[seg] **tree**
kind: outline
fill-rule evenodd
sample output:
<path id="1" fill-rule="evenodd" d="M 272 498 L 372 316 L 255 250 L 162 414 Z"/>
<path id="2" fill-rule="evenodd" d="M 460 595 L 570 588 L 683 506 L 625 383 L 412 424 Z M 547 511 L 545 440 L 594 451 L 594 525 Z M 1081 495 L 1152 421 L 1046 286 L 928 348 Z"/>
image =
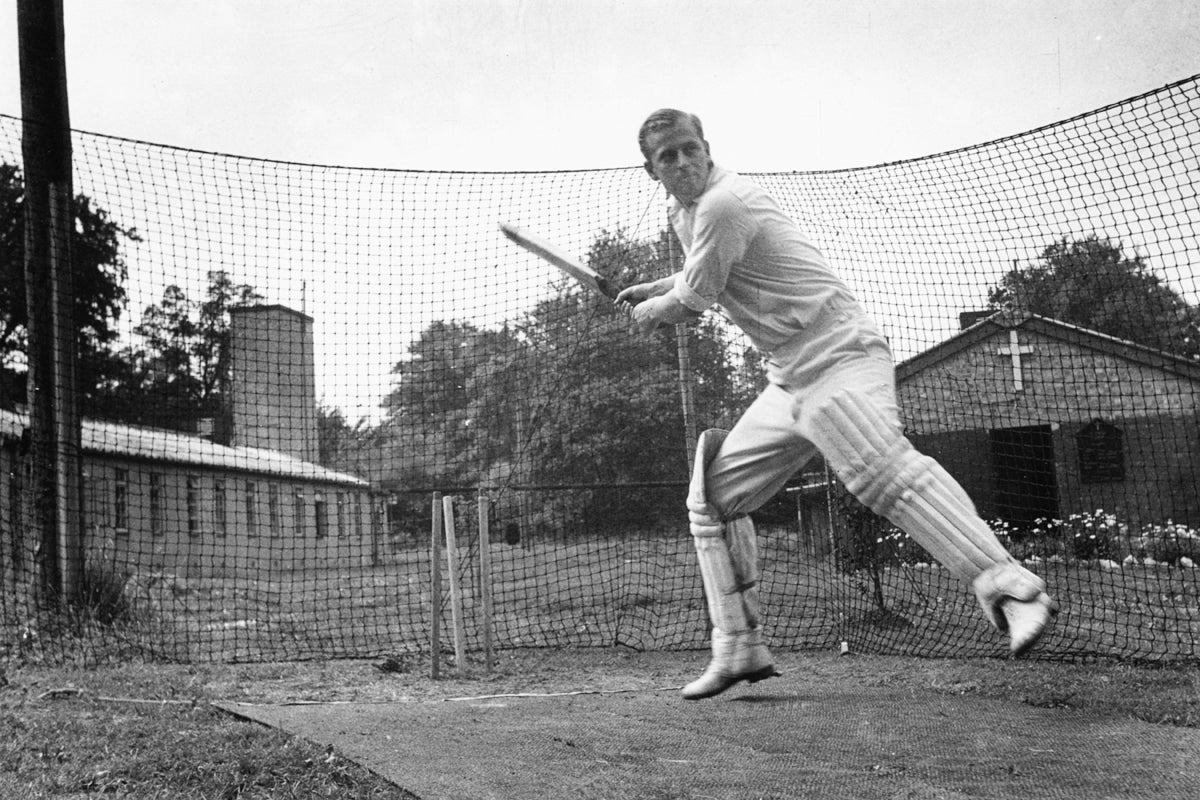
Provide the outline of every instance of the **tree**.
<path id="1" fill-rule="evenodd" d="M 123 227 L 81 193 L 74 198 L 75 223 L 71 249 L 77 327 L 80 333 L 78 386 L 85 400 L 92 401 L 121 379 L 127 369 L 113 347 L 119 336 L 116 326 L 125 307 L 127 298 L 124 286 L 128 272 L 120 250 L 124 243 L 141 241 L 135 229 Z M 0 162 L 0 407 L 10 408 L 25 399 L 25 363 L 27 324 L 24 264 L 24 182 L 17 167 Z"/>
<path id="2" fill-rule="evenodd" d="M 124 350 L 128 366 L 123 378 L 100 403 L 99 412 L 126 422 L 158 426 L 187 428 L 199 417 L 221 418 L 225 411 L 225 395 L 230 378 L 230 308 L 254 304 L 263 298 L 248 284 L 235 284 L 225 271 L 208 272 L 209 283 L 204 302 L 192 301 L 180 286 L 168 285 L 159 304 L 148 306 L 134 332 L 141 337 L 143 347 Z"/>
<path id="3" fill-rule="evenodd" d="M 331 469 L 351 473 L 370 480 L 377 480 L 374 455 L 381 443 L 379 428 L 369 425 L 366 419 L 362 418 L 352 427 L 340 409 L 328 406 L 323 401 L 318 403 L 317 412 L 318 463 Z"/>
<path id="4" fill-rule="evenodd" d="M 1083 239 L 1058 241 L 1043 249 L 1040 262 L 1009 271 L 988 293 L 989 307 L 996 309 L 1009 307 L 1055 319 L 1157 349 L 1192 358 L 1200 358 L 1200 310 L 1191 306 L 1148 267 L 1141 256 L 1125 256 L 1121 244 L 1094 235 Z"/>
<path id="5" fill-rule="evenodd" d="M 536 355 L 537 374 L 524 382 L 528 416 L 524 458 L 529 460 L 528 478 L 537 483 L 597 484 L 663 480 L 683 461 L 682 413 L 679 401 L 675 330 L 666 327 L 648 339 L 632 333 L 628 322 L 613 313 L 606 298 L 580 291 L 568 282 L 559 294 L 544 301 L 525 317 L 520 327 Z M 603 231 L 588 249 L 588 265 L 620 286 L 670 274 L 669 249 L 654 241 L 637 241 L 621 231 Z"/>
<path id="6" fill-rule="evenodd" d="M 385 400 L 386 451 L 393 454 L 391 475 L 403 488 L 514 484 L 582 487 L 547 495 L 538 512 L 557 523 L 569 518 L 592 527 L 635 521 L 653 523 L 654 513 L 665 508 L 660 489 L 624 490 L 619 508 L 592 486 L 682 480 L 687 474 L 675 328 L 664 328 L 648 339 L 635 334 L 607 300 L 566 279 L 552 286 L 555 292 L 498 330 L 485 330 L 465 322 L 434 321 L 410 348 L 407 358 L 395 364 L 396 387 Z M 688 337 L 697 401 L 709 421 L 727 421 L 744 407 L 756 387 L 743 379 L 751 361 L 730 340 L 720 317 L 709 315 L 693 326 Z M 638 241 L 619 231 L 605 231 L 591 245 L 586 261 L 619 286 L 658 277 L 674 272 L 670 234 L 663 230 L 654 241 Z"/>
<path id="7" fill-rule="evenodd" d="M 490 331 L 465 322 L 434 321 L 409 348 L 408 357 L 392 367 L 397 384 L 382 402 L 391 439 L 408 443 L 421 441 L 421 447 L 403 446 L 398 470 L 430 486 L 478 482 L 480 475 L 514 437 L 515 419 L 504 407 L 509 398 L 503 377 L 506 363 L 519 361 L 521 345 L 509 330 Z"/>

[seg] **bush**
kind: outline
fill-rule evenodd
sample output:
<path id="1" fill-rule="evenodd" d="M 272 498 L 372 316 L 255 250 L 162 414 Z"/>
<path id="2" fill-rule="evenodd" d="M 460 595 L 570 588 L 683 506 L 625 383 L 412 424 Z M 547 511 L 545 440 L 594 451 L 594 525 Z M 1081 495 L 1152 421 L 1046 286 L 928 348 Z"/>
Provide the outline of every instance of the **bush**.
<path id="1" fill-rule="evenodd" d="M 87 619 L 105 626 L 110 626 L 117 623 L 130 621 L 133 616 L 133 608 L 130 598 L 125 590 L 126 577 L 106 562 L 101 561 L 87 564 L 81 577 L 80 610 Z"/>
<path id="2" fill-rule="evenodd" d="M 1071 515 L 1065 519 L 1038 518 L 1032 525 L 1017 527 L 1002 519 L 987 520 L 988 524 L 1007 551 L 1019 561 L 1121 561 L 1131 556 L 1140 561 L 1147 559 L 1164 564 L 1181 564 L 1185 558 L 1200 565 L 1200 531 L 1171 521 L 1145 525 L 1133 535 L 1129 525 L 1110 512 L 1097 510 Z M 849 534 L 838 553 L 843 569 L 849 572 L 931 561 L 929 554 L 906 534 L 872 513 L 847 494 L 839 498 L 838 511 L 840 522 Z"/>
<path id="3" fill-rule="evenodd" d="M 1038 518 L 1031 527 L 1019 528 L 1001 519 L 989 520 L 988 524 L 1011 555 L 1019 561 L 1064 560 L 1069 554 L 1063 531 L 1063 522 L 1059 520 Z"/>
<path id="4" fill-rule="evenodd" d="M 904 564 L 929 563 L 933 561 L 932 556 L 914 540 L 887 520 L 876 515 L 846 492 L 837 496 L 836 505 L 839 526 L 847 533 L 846 538 L 840 541 L 838 556 L 841 565 L 848 573 L 864 569 L 869 570 Z"/>
<path id="5" fill-rule="evenodd" d="M 1091 512 L 1071 515 L 1066 519 L 1037 519 L 1032 527 L 1019 529 L 1002 520 L 990 520 L 989 524 L 1010 553 L 1020 561 L 1038 560 L 1121 561 L 1129 557 L 1139 560 L 1150 559 L 1157 563 L 1179 564 L 1184 557 L 1200 564 L 1200 533 L 1184 525 L 1171 522 L 1144 525 L 1135 535 L 1131 533 L 1129 525 L 1112 513 L 1099 509 Z"/>
<path id="6" fill-rule="evenodd" d="M 1072 515 L 1059 524 L 1062 538 L 1070 553 L 1075 558 L 1081 560 L 1113 559 L 1120 555 L 1128 538 L 1128 528 L 1113 515 L 1098 509 L 1090 513 Z"/>
<path id="7" fill-rule="evenodd" d="M 1164 524 L 1152 524 L 1143 527 L 1132 541 L 1131 555 L 1137 558 L 1148 558 L 1160 563 L 1177 564 L 1185 557 L 1196 563 L 1200 563 L 1200 533 L 1184 525 L 1168 521 Z"/>

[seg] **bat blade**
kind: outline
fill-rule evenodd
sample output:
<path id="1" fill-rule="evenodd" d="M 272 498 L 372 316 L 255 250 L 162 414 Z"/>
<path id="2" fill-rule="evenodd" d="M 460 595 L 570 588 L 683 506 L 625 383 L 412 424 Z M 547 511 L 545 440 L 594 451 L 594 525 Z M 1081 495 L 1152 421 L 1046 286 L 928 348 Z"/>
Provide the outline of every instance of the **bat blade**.
<path id="1" fill-rule="evenodd" d="M 501 223 L 500 228 L 507 238 L 561 270 L 588 288 L 614 300 L 618 293 L 617 289 L 605 278 L 578 260 L 570 256 L 549 242 L 509 223 Z"/>

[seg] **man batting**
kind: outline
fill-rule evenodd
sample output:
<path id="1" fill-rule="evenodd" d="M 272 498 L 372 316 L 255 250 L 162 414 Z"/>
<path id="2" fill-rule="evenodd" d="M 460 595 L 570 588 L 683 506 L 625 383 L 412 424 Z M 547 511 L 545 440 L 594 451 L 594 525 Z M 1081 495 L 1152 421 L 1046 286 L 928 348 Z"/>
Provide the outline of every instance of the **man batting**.
<path id="1" fill-rule="evenodd" d="M 764 191 L 746 178 L 715 165 L 697 116 L 665 108 L 650 115 L 638 133 L 646 170 L 671 196 L 670 219 L 687 256 L 680 273 L 627 288 L 616 296 L 642 332 L 692 319 L 718 302 L 766 357 L 769 384 L 728 433 L 709 429 L 698 440 L 687 506 L 712 624 L 712 660 L 703 674 L 682 689 L 685 699 L 711 698 L 741 681 L 755 682 L 778 674 L 763 639 L 756 585 L 758 578 L 756 532 L 748 515 L 776 494 L 793 474 L 819 452 L 856 498 L 911 536 L 959 578 L 971 585 L 990 623 L 1010 637 L 1010 652 L 1020 656 L 1038 641 L 1057 609 L 1042 580 L 1012 558 L 978 514 L 967 493 L 935 460 L 918 452 L 902 433 L 896 397 L 893 354 L 878 328 L 815 246 Z"/>

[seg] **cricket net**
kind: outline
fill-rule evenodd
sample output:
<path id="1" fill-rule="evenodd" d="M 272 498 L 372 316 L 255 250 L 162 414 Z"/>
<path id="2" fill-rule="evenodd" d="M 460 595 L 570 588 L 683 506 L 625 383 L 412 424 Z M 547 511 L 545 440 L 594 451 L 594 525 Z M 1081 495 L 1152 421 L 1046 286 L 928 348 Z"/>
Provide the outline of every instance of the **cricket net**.
<path id="1" fill-rule="evenodd" d="M 482 648 L 625 646 L 642 649 L 702 648 L 709 632 L 682 501 L 696 432 L 730 426 L 763 385 L 761 357 L 717 310 L 695 324 L 639 338 L 605 298 L 588 294 L 500 235 L 499 223 L 513 222 L 573 253 L 618 285 L 670 275 L 682 262 L 665 217 L 666 198 L 639 166 L 564 172 L 432 172 L 297 164 L 196 151 L 73 131 L 75 226 L 69 247 L 76 298 L 82 511 L 74 539 L 46 529 L 40 511 L 54 463 L 29 445 L 21 119 L 0 116 L 0 389 L 0 658 L 134 658 L 241 661 L 423 654 L 449 647 L 456 624 L 471 659 Z M 1187 661 L 1200 659 L 1200 241 L 1200 75 L 1054 125 L 952 152 L 865 168 L 752 174 L 803 227 L 884 328 L 896 355 L 902 410 L 910 437 L 957 476 L 1013 553 L 1045 578 L 1062 605 L 1061 620 L 1033 657 Z M 909 540 L 855 504 L 817 461 L 758 513 L 766 632 L 773 647 L 942 656 L 989 656 L 1005 652 L 968 592 Z M 448 519 L 456 533 L 453 565 L 443 544 Z M 63 588 L 62 565 L 75 563 L 78 580 Z"/>

